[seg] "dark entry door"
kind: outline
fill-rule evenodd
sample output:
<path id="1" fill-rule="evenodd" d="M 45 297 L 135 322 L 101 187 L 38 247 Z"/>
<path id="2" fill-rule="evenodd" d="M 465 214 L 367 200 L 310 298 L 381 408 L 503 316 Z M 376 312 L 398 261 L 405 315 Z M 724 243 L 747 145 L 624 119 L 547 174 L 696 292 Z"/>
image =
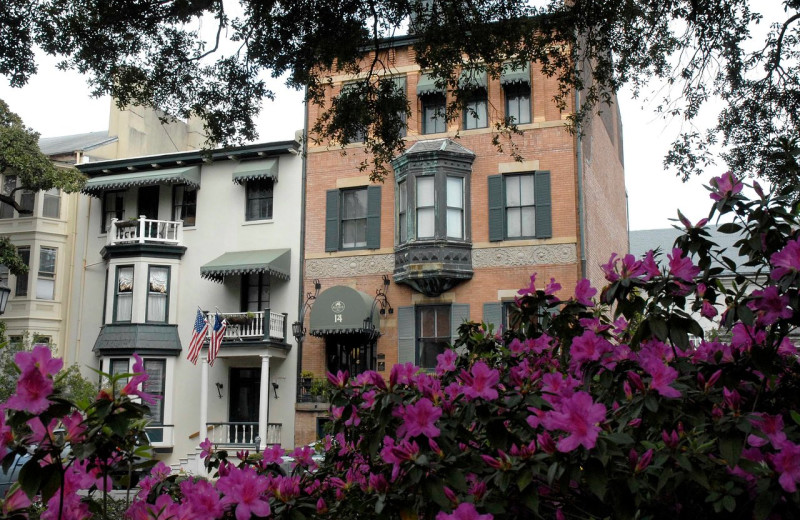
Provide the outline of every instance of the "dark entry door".
<path id="1" fill-rule="evenodd" d="M 233 423 L 231 427 L 230 442 L 252 444 L 258 434 L 258 421 L 261 368 L 230 368 L 230 385 L 229 422 Z"/>
<path id="2" fill-rule="evenodd" d="M 159 189 L 159 185 L 152 186 L 140 187 L 138 191 L 137 210 L 137 216 L 145 216 L 146 219 L 158 220 Z M 148 223 L 145 227 L 145 238 L 158 238 L 158 225 L 155 223 Z"/>
<path id="3" fill-rule="evenodd" d="M 326 350 L 328 371 L 335 373 L 339 370 L 346 370 L 351 377 L 368 370 L 374 370 L 375 366 L 374 351 L 374 342 L 370 342 L 367 336 L 363 334 L 335 334 L 326 337 Z"/>

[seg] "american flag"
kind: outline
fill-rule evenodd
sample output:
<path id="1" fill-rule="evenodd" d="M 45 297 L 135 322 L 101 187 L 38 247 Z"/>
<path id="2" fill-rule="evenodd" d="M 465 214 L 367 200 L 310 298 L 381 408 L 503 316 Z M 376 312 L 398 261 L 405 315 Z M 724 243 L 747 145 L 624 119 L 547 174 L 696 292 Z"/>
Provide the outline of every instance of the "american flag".
<path id="1" fill-rule="evenodd" d="M 205 341 L 208 328 L 208 323 L 200 309 L 198 309 L 189 346 L 187 358 L 191 363 L 196 364 L 204 341 Z"/>
<path id="2" fill-rule="evenodd" d="M 218 314 L 220 313 L 216 313 L 214 326 L 213 326 L 209 343 L 208 361 L 209 365 L 213 366 L 214 361 L 218 355 L 222 340 L 223 340 L 227 326 L 227 321 Z"/>

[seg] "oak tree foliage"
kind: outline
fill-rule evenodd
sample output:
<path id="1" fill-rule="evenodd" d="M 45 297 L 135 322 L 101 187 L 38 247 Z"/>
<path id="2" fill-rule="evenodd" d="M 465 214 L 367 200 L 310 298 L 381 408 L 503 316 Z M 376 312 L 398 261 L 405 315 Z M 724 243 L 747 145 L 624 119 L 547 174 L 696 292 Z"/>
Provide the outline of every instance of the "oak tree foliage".
<path id="1" fill-rule="evenodd" d="M 455 118 L 465 93 L 458 83 L 460 68 L 486 63 L 491 76 L 498 76 L 502 62 L 538 61 L 546 74 L 559 80 L 554 102 L 566 109 L 576 91 L 581 92 L 579 108 L 570 120 L 574 132 L 585 115 L 601 110 L 623 84 L 631 84 L 636 95 L 658 78 L 672 85 L 659 104 L 660 112 L 687 120 L 686 131 L 676 140 L 664 162 L 685 178 L 702 170 L 712 160 L 711 145 L 722 144 L 725 159 L 735 171 L 770 176 L 769 164 L 779 142 L 789 142 L 799 134 L 800 73 L 798 69 L 800 0 L 781 0 L 783 17 L 769 29 L 763 41 L 752 41 L 749 34 L 763 19 L 754 0 L 350 0 L 161 0 L 136 0 L 97 2 L 90 0 L 6 0 L 0 8 L 0 70 L 14 86 L 22 86 L 36 71 L 35 46 L 63 58 L 62 66 L 86 73 L 96 95 L 111 94 L 122 104 L 148 104 L 179 118 L 195 114 L 205 119 L 210 141 L 229 144 L 256 139 L 255 118 L 264 99 L 274 97 L 260 74 L 266 70 L 276 77 L 286 74 L 288 86 L 306 90 L 309 102 L 323 104 L 332 74 L 361 72 L 357 86 L 327 105 L 313 129 L 319 142 L 342 145 L 366 133 L 367 162 L 376 177 L 383 177 L 385 161 L 404 149 L 401 110 L 410 110 L 404 95 L 384 76 L 394 68 L 383 51 L 388 43 L 411 33 L 417 61 L 452 92 L 446 114 Z M 711 96 L 718 96 L 725 103 L 714 126 L 704 129 L 691 124 Z M 495 126 L 496 133 L 513 140 L 516 129 L 509 120 Z"/>

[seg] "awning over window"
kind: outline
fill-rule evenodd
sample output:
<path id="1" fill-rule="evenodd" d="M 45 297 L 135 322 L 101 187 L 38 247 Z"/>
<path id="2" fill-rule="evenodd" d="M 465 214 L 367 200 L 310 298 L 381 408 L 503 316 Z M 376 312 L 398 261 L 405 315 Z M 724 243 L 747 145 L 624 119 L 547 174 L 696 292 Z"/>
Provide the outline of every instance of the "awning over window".
<path id="1" fill-rule="evenodd" d="M 259 250 L 228 252 L 200 267 L 201 277 L 221 283 L 225 276 L 231 276 L 247 274 L 268 273 L 272 276 L 288 281 L 290 275 L 291 249 L 275 249 L 273 250 Z"/>
<path id="2" fill-rule="evenodd" d="M 515 69 L 513 68 L 513 64 L 509 63 L 504 64 L 500 80 L 502 86 L 511 85 L 516 83 L 525 84 L 530 84 L 531 81 L 530 76 L 530 67 L 528 63 Z"/>
<path id="3" fill-rule="evenodd" d="M 470 90 L 487 89 L 487 73 L 485 69 L 481 68 L 474 68 L 472 69 L 467 69 L 463 70 L 459 79 L 459 87 L 464 90 Z"/>
<path id="4" fill-rule="evenodd" d="M 278 158 L 272 158 L 265 160 L 255 160 L 243 162 L 237 165 L 233 172 L 232 181 L 237 184 L 242 184 L 248 181 L 252 180 L 270 178 L 276 182 L 278 178 Z"/>
<path id="5" fill-rule="evenodd" d="M 445 89 L 436 86 L 436 80 L 431 76 L 427 74 L 422 74 L 419 78 L 417 85 L 417 92 L 418 96 L 441 94 L 445 94 Z"/>
<path id="6" fill-rule="evenodd" d="M 310 322 L 310 334 L 316 336 L 323 336 L 335 334 L 368 333 L 372 331 L 364 328 L 364 321 L 372 313 L 372 323 L 376 329 L 379 324 L 379 314 L 373 307 L 373 298 L 364 293 L 346 286 L 334 286 L 324 291 L 318 296 L 311 309 Z"/>
<path id="7" fill-rule="evenodd" d="M 101 197 L 103 192 L 131 188 L 129 187 L 149 186 L 163 184 L 184 184 L 196 188 L 200 188 L 200 170 L 198 166 L 184 167 L 158 170 L 131 172 L 99 176 L 89 179 L 81 192 L 94 196 Z"/>

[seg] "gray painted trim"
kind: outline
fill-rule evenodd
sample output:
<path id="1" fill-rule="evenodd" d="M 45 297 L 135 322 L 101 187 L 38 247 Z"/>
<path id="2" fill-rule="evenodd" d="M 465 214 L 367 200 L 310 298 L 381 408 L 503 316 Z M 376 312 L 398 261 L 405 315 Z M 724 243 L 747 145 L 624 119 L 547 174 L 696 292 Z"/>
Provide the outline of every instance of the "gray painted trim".
<path id="1" fill-rule="evenodd" d="M 150 244 L 121 244 L 105 246 L 100 253 L 104 260 L 119 258 L 147 257 L 181 259 L 187 249 L 185 246 L 164 245 Z"/>

